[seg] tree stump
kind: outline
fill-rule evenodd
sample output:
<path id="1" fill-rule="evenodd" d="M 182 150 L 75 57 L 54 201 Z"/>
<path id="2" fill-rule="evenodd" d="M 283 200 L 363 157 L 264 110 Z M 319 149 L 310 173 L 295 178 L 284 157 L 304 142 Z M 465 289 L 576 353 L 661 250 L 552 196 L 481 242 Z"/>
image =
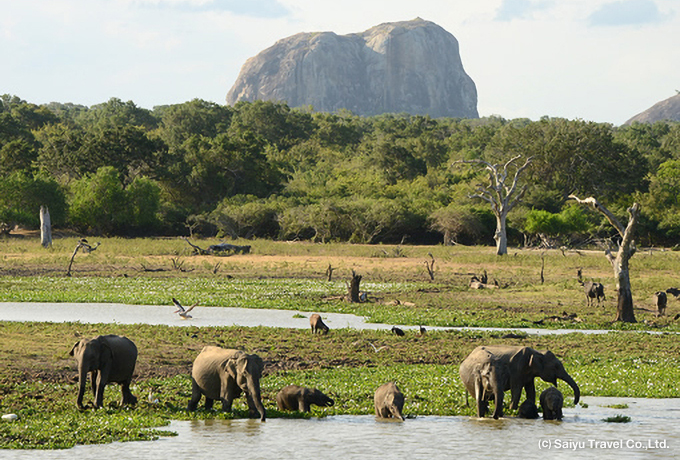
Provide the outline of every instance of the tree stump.
<path id="1" fill-rule="evenodd" d="M 41 239 L 41 245 L 45 248 L 51 247 L 52 245 L 51 220 L 47 206 L 40 206 L 40 217 Z"/>
<path id="2" fill-rule="evenodd" d="M 354 270 L 352 270 L 352 277 L 350 283 L 348 287 L 348 298 L 350 302 L 355 303 L 360 303 L 360 298 L 359 294 L 360 292 L 360 283 L 363 276 L 356 274 Z"/>

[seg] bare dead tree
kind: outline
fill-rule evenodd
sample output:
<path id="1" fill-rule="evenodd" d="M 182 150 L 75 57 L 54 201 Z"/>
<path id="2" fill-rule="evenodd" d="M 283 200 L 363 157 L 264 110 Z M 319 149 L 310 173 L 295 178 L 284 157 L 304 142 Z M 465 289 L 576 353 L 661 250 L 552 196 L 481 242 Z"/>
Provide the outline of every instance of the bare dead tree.
<path id="1" fill-rule="evenodd" d="M 545 252 L 542 252 L 541 255 L 541 265 L 540 278 L 541 284 L 544 284 L 544 278 L 545 258 Z"/>
<path id="2" fill-rule="evenodd" d="M 85 238 L 81 238 L 77 244 L 72 255 L 67 271 L 66 276 L 69 277 L 71 276 L 71 269 L 76 255 L 78 251 L 82 248 L 84 253 L 89 253 L 97 249 L 101 242 L 98 242 L 93 246 L 89 244 Z"/>
<path id="3" fill-rule="evenodd" d="M 516 168 L 510 184 L 505 184 L 508 180 L 509 169 L 515 167 L 515 162 L 520 159 L 522 155 L 517 155 L 508 160 L 504 165 L 494 164 L 479 159 L 471 160 L 459 160 L 454 163 L 462 163 L 482 165 L 489 173 L 489 185 L 478 184 L 476 193 L 469 196 L 471 198 L 479 198 L 491 204 L 492 211 L 496 217 L 497 225 L 494 237 L 496 244 L 496 255 L 507 255 L 507 231 L 506 224 L 508 212 L 514 208 L 521 200 L 526 190 L 526 185 L 518 189 L 519 177 L 530 164 L 533 157 L 529 157 L 522 166 Z"/>
<path id="4" fill-rule="evenodd" d="M 330 282 L 332 281 L 332 275 L 334 270 L 336 270 L 331 266 L 330 262 L 327 269 L 326 268 L 326 273 L 327 281 Z"/>
<path id="5" fill-rule="evenodd" d="M 425 261 L 426 268 L 430 277 L 431 280 L 434 281 L 434 270 L 435 260 L 432 254 L 428 253 L 431 259 L 431 261 Z"/>
<path id="6" fill-rule="evenodd" d="M 40 206 L 40 217 L 41 239 L 41 244 L 44 248 L 48 248 L 52 246 L 52 242 L 51 221 L 49 211 L 47 206 Z"/>
<path id="7" fill-rule="evenodd" d="M 569 197 L 575 200 L 580 204 L 586 206 L 591 206 L 606 217 L 619 234 L 621 238 L 616 256 L 613 255 L 610 247 L 605 250 L 605 254 L 612 266 L 617 284 L 618 301 L 617 302 L 617 314 L 616 321 L 636 323 L 630 280 L 629 267 L 629 261 L 636 252 L 635 242 L 633 236 L 640 210 L 639 204 L 635 203 L 627 209 L 630 217 L 627 226 L 624 227 L 619 221 L 614 214 L 601 204 L 593 197 L 589 197 L 585 199 L 580 199 L 574 195 L 569 195 Z"/>

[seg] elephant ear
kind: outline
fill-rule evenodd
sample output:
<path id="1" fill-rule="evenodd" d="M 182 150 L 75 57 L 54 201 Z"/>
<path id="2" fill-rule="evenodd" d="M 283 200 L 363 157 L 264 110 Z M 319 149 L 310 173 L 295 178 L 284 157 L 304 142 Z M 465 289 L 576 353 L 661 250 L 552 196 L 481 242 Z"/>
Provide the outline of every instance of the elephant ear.
<path id="1" fill-rule="evenodd" d="M 247 371 L 248 363 L 248 356 L 246 355 L 240 355 L 236 360 L 236 368 L 238 375 L 245 375 Z"/>
<path id="2" fill-rule="evenodd" d="M 512 369 L 512 372 L 516 372 L 518 375 L 525 373 L 527 369 L 533 368 L 533 366 L 537 364 L 534 359 L 535 351 L 528 347 L 522 347 L 514 354 L 510 360 L 510 365 Z"/>
<path id="3" fill-rule="evenodd" d="M 78 347 L 81 343 L 81 341 L 79 341 L 75 343 L 69 353 L 70 356 L 75 356 L 75 352 Z"/>
<path id="4" fill-rule="evenodd" d="M 252 361 L 259 372 L 261 374 L 264 369 L 264 363 L 262 359 L 257 355 L 250 355 Z"/>

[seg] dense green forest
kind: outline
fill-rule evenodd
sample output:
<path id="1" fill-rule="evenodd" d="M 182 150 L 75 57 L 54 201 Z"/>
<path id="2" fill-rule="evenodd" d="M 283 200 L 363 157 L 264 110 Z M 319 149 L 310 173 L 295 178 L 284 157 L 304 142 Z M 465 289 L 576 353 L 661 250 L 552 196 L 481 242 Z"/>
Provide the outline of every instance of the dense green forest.
<path id="1" fill-rule="evenodd" d="M 477 119 L 439 119 L 401 114 L 360 117 L 349 112 L 323 113 L 289 108 L 286 104 L 269 102 L 240 103 L 233 107 L 197 100 L 147 110 L 115 98 L 93 107 L 58 103 L 36 105 L 7 94 L 0 99 L 0 231 L 7 233 L 16 226 L 38 228 L 40 205 L 48 206 L 53 225 L 87 234 L 132 236 L 201 234 L 206 236 L 279 238 L 323 241 L 437 243 L 445 239 L 466 244 L 492 244 L 496 222 L 487 203 L 469 198 L 478 185 L 490 182 L 486 171 L 457 160 L 481 159 L 492 164 L 502 164 L 515 155 L 534 158 L 519 180 L 528 187 L 522 203 L 508 215 L 509 239 L 516 244 L 544 244 L 574 245 L 611 236 L 613 231 L 597 214 L 575 205 L 567 195 L 593 196 L 627 221 L 625 209 L 635 200 L 642 205 L 639 239 L 650 245 L 675 245 L 680 234 L 680 123 L 665 122 L 616 127 L 609 124 L 547 117 L 537 121 L 492 117 Z"/>

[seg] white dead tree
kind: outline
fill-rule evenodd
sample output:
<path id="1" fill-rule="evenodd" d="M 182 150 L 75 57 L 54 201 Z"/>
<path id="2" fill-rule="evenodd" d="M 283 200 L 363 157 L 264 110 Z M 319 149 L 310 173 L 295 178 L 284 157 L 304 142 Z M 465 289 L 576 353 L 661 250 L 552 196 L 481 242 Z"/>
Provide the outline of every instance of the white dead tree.
<path id="1" fill-rule="evenodd" d="M 617 284 L 617 292 L 618 296 L 616 321 L 636 323 L 630 280 L 629 267 L 629 261 L 636 251 L 635 243 L 633 237 L 635 228 L 639 214 L 639 204 L 635 203 L 627 209 L 630 217 L 627 226 L 624 227 L 614 215 L 594 198 L 590 197 L 582 200 L 574 195 L 568 197 L 575 200 L 580 204 L 586 206 L 591 206 L 606 217 L 619 234 L 621 238 L 616 256 L 613 255 L 610 248 L 605 249 L 605 254 L 612 266 Z"/>
<path id="2" fill-rule="evenodd" d="M 41 245 L 46 248 L 51 247 L 52 245 L 51 221 L 49 212 L 47 206 L 41 206 L 40 211 Z"/>
<path id="3" fill-rule="evenodd" d="M 522 155 L 517 155 L 509 160 L 502 166 L 477 159 L 473 160 L 459 160 L 454 163 L 481 164 L 489 173 L 489 185 L 478 185 L 476 192 L 468 197 L 473 198 L 479 198 L 490 203 L 497 222 L 494 238 L 496 242 L 496 255 L 507 255 L 507 231 L 506 224 L 508 212 L 514 208 L 521 200 L 526 190 L 526 185 L 518 189 L 518 183 L 520 175 L 530 164 L 533 157 L 527 158 L 523 165 L 516 168 L 511 183 L 507 184 L 509 172 L 515 166 L 515 162 L 520 159 Z"/>

